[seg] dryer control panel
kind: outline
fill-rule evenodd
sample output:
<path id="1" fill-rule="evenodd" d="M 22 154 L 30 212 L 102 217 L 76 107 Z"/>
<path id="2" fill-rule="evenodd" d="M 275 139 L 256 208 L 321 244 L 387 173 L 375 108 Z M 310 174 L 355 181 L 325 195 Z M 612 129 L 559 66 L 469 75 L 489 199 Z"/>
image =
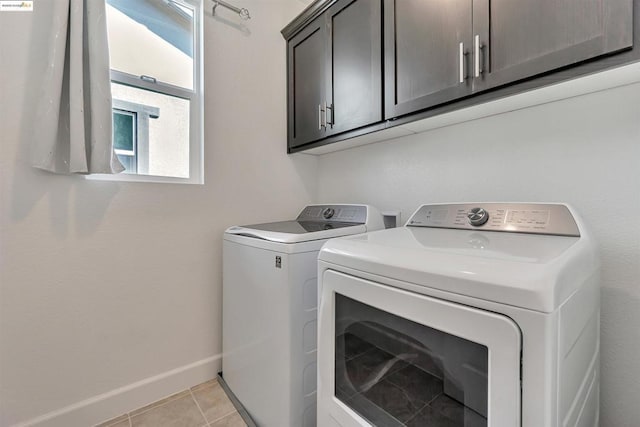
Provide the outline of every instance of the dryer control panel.
<path id="1" fill-rule="evenodd" d="M 495 203 L 460 203 L 458 204 L 445 204 L 423 205 L 413 214 L 406 225 L 408 227 L 425 227 L 463 229 L 555 235 L 580 237 L 580 233 L 574 218 L 567 206 L 560 204 Z"/>

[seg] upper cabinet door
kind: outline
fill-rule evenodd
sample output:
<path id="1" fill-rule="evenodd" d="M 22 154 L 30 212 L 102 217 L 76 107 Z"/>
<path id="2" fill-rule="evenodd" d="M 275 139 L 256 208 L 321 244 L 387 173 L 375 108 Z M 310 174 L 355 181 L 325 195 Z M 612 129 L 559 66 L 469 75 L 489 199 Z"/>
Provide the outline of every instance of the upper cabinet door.
<path id="1" fill-rule="evenodd" d="M 296 147 L 324 137 L 325 133 L 323 103 L 325 99 L 326 83 L 326 29 L 324 17 L 319 17 L 289 41 L 288 47 L 288 127 L 289 147 Z"/>
<path id="2" fill-rule="evenodd" d="M 340 0 L 326 12 L 329 37 L 327 49 L 329 54 L 328 63 L 330 70 L 327 76 L 327 134 L 335 134 L 378 122 L 382 120 L 382 35 L 381 0 Z"/>
<path id="3" fill-rule="evenodd" d="M 385 93 L 385 118 L 390 119 L 471 94 L 472 86 L 470 78 L 473 0 L 385 0 L 384 5 Z"/>
<path id="4" fill-rule="evenodd" d="M 474 32 L 473 59 L 474 91 L 482 90 L 512 82 L 632 46 L 632 0 L 474 0 L 473 24 Z"/>

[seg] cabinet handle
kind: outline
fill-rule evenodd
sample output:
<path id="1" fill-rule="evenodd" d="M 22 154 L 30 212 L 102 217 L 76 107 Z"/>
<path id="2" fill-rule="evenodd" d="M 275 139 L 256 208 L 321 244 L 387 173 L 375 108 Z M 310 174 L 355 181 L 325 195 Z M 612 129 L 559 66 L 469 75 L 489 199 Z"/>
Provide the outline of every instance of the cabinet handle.
<path id="1" fill-rule="evenodd" d="M 467 77 L 465 69 L 465 57 L 466 55 L 463 42 L 460 42 L 459 45 L 459 83 L 464 83 Z"/>
<path id="2" fill-rule="evenodd" d="M 326 108 L 325 112 L 325 116 L 328 117 L 328 113 L 330 110 L 331 114 L 331 120 L 330 122 L 327 118 L 326 120 L 326 123 L 332 128 L 335 123 L 334 121 L 334 117 L 333 104 L 329 104 L 331 105 L 324 107 Z"/>
<path id="3" fill-rule="evenodd" d="M 323 125 L 322 116 L 323 111 L 322 104 L 318 104 L 318 125 L 319 125 L 318 129 L 321 130 L 323 129 Z"/>
<path id="4" fill-rule="evenodd" d="M 484 47 L 480 42 L 480 36 L 475 34 L 474 41 L 474 51 L 475 78 L 480 77 L 480 75 L 483 71 L 482 66 L 481 56 L 481 52 Z"/>
<path id="5" fill-rule="evenodd" d="M 322 127 L 326 130 L 327 124 L 328 124 L 327 119 L 327 104 L 325 100 L 322 105 L 323 119 L 322 123 Z"/>

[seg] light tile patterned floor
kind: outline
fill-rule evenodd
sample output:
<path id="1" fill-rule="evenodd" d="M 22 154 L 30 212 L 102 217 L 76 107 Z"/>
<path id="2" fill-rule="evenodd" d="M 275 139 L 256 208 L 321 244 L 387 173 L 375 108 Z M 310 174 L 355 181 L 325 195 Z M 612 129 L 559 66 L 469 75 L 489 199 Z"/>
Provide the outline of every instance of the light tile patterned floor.
<path id="1" fill-rule="evenodd" d="M 216 379 L 214 379 L 181 392 L 98 425 L 97 427 L 246 427 L 246 425 Z"/>

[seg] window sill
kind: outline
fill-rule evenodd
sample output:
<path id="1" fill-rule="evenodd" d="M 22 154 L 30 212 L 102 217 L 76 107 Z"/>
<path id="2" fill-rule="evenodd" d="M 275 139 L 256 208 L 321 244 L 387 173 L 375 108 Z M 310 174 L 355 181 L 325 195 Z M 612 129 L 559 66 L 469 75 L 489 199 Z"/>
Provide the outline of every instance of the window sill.
<path id="1" fill-rule="evenodd" d="M 202 176 L 198 177 L 183 178 L 147 175 L 138 175 L 121 173 L 119 174 L 99 174 L 85 175 L 85 179 L 95 181 L 129 182 L 159 183 L 162 184 L 189 184 L 204 185 L 204 179 Z"/>

